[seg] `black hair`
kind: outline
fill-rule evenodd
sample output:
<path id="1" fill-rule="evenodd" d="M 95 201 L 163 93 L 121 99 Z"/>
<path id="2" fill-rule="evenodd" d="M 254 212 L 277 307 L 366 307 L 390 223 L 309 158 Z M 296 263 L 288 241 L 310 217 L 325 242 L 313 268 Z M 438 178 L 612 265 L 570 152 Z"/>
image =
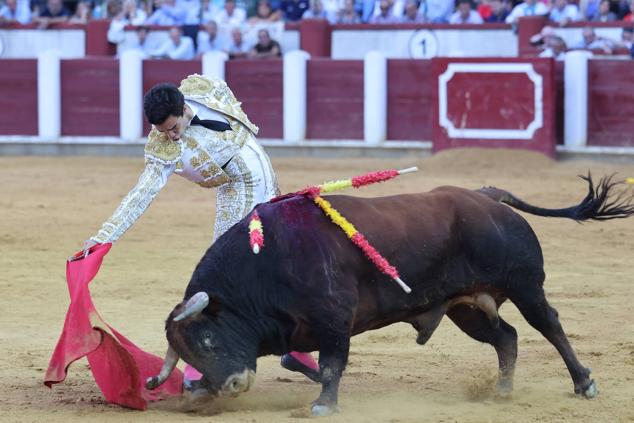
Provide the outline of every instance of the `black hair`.
<path id="1" fill-rule="evenodd" d="M 168 83 L 162 83 L 154 86 L 144 95 L 144 112 L 146 117 L 151 124 L 158 125 L 163 123 L 171 115 L 178 117 L 183 116 L 184 100 L 184 96 L 175 85 Z"/>

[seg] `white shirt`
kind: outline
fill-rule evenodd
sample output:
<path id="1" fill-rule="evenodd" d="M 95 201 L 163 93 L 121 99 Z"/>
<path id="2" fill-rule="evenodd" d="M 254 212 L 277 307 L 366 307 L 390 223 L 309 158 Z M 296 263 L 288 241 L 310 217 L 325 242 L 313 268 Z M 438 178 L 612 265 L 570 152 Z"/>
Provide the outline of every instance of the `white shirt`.
<path id="1" fill-rule="evenodd" d="M 173 60 L 190 60 L 194 58 L 195 54 L 193 40 L 187 36 L 182 36 L 178 47 L 174 44 L 171 38 L 167 40 L 156 50 L 151 53 L 151 56 L 155 56 L 159 57 L 166 56 Z"/>
<path id="2" fill-rule="evenodd" d="M 548 10 L 547 6 L 543 3 L 538 1 L 538 2 L 531 6 L 524 2 L 515 6 L 509 15 L 506 19 L 506 23 L 510 24 L 514 23 L 521 17 L 527 16 L 544 15 L 548 14 Z"/>
<path id="3" fill-rule="evenodd" d="M 211 109 L 197 102 L 189 100 L 185 100 L 185 104 L 192 110 L 194 116 L 196 116 L 202 120 L 210 120 L 221 121 L 227 123 L 229 123 L 227 119 L 221 113 Z"/>
<path id="4" fill-rule="evenodd" d="M 208 32 L 204 31 L 199 31 L 197 37 L 197 53 L 202 54 L 213 51 L 222 51 L 223 46 L 219 39 L 219 35 L 217 34 L 212 42 L 210 42 L 210 36 Z"/>
<path id="5" fill-rule="evenodd" d="M 239 27 L 246 22 L 246 11 L 241 8 L 236 6 L 231 16 L 228 15 L 226 9 L 219 11 L 215 17 L 215 20 L 219 26 L 227 25 L 228 26 L 235 26 Z"/>
<path id="6" fill-rule="evenodd" d="M 564 20 L 575 21 L 579 20 L 580 18 L 579 10 L 577 6 L 572 4 L 567 4 L 562 11 L 554 7 L 551 11 L 549 17 L 551 21 L 559 23 Z"/>
<path id="7" fill-rule="evenodd" d="M 471 10 L 467 19 L 463 21 L 460 12 L 456 12 L 450 17 L 449 24 L 482 24 L 483 20 L 481 16 L 475 11 Z"/>

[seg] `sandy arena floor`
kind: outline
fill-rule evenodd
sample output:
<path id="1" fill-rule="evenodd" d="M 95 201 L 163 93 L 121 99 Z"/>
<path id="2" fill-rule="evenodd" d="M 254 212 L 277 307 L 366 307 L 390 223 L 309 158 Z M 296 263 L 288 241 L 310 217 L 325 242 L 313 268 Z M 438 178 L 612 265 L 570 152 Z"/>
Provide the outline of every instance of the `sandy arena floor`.
<path id="1" fill-rule="evenodd" d="M 575 397 L 570 376 L 554 347 L 524 321 L 512 304 L 504 305 L 500 312 L 519 332 L 519 351 L 514 394 L 507 400 L 496 399 L 492 390 L 498 370 L 494 348 L 471 340 L 446 319 L 425 347 L 416 345 L 414 329 L 403 323 L 353 338 L 349 365 L 342 381 L 340 395 L 341 412 L 323 422 L 617 422 L 634 421 L 634 219 L 580 225 L 571 221 L 527 216 L 543 245 L 547 273 L 546 290 L 583 365 L 591 367 L 600 392 L 594 401 Z M 93 234 L 136 180 L 143 164 L 141 158 L 0 158 L 0 163 L 0 270 L 0 421 L 48 422 L 102 421 L 169 422 L 178 421 L 275 422 L 306 421 L 310 402 L 318 396 L 319 386 L 280 368 L 277 356 L 260 359 L 255 389 L 237 399 L 212 404 L 196 412 L 184 412 L 179 400 L 153 404 L 148 412 L 137 412 L 105 404 L 84 360 L 73 364 L 66 382 L 50 390 L 41 383 L 69 301 L 65 281 L 65 259 Z M 166 347 L 162 324 L 167 314 L 181 298 L 191 272 L 210 242 L 215 194 L 174 176 L 143 218 L 122 238 L 105 260 L 98 278 L 90 285 L 101 316 L 146 350 L 162 355 Z M 426 160 L 362 160 L 273 159 L 284 193 L 310 184 L 386 168 L 419 165 L 421 172 L 363 190 L 357 195 L 371 196 L 420 191 L 447 184 L 476 188 L 485 185 L 497 185 L 532 203 L 550 208 L 574 205 L 585 195 L 586 185 L 575 176 L 590 169 L 595 176 L 616 172 L 623 177 L 634 176 L 634 167 L 594 162 L 553 162 L 540 155 L 522 152 L 461 150 L 445 153 Z"/>

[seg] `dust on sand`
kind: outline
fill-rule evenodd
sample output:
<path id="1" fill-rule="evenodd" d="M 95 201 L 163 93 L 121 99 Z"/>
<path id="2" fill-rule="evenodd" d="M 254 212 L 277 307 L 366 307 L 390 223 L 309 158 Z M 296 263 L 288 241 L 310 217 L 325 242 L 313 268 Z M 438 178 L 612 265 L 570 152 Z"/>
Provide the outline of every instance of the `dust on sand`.
<path id="1" fill-rule="evenodd" d="M 471 340 L 446 319 L 425 347 L 416 345 L 414 329 L 402 323 L 353 338 L 349 365 L 342 381 L 340 395 L 341 412 L 322 421 L 345 422 L 439 422 L 634 421 L 634 332 L 631 319 L 634 314 L 634 219 L 581 225 L 571 221 L 526 216 L 542 242 L 546 264 L 546 291 L 583 364 L 592 368 L 600 394 L 591 402 L 574 396 L 570 377 L 555 348 L 526 323 L 512 304 L 502 306 L 501 315 L 519 331 L 519 354 L 513 396 L 500 400 L 493 393 L 498 361 L 492 347 Z M 24 158 L 4 157 L 0 159 L 0 210 L 0 266 L 3 276 L 0 282 L 0 417 L 2 421 L 54 422 L 95 421 L 199 421 L 254 422 L 305 421 L 310 401 L 318 396 L 319 386 L 280 368 L 276 357 L 259 359 L 256 386 L 240 398 L 200 406 L 191 411 L 180 398 L 155 404 L 146 412 L 137 412 L 105 404 L 83 360 L 71 366 L 68 381 L 49 390 L 41 382 L 68 304 L 63 262 L 103 223 L 138 177 L 143 161 L 130 158 Z M 162 328 L 167 314 L 180 299 L 194 267 L 210 243 L 214 208 L 214 194 L 174 176 L 146 214 L 110 252 L 97 279 L 91 284 L 96 306 L 106 320 L 145 349 L 161 355 L 167 347 Z M 353 193 L 364 197 L 428 190 L 446 184 L 475 188 L 489 184 L 508 189 L 523 199 L 548 208 L 574 205 L 585 195 L 586 185 L 575 176 L 591 170 L 595 176 L 617 172 L 623 177 L 634 176 L 634 166 L 579 161 L 556 163 L 538 154 L 506 151 L 456 150 L 425 159 L 398 160 L 285 158 L 273 160 L 284 193 L 327 180 L 387 168 L 419 166 L 420 172 Z"/>

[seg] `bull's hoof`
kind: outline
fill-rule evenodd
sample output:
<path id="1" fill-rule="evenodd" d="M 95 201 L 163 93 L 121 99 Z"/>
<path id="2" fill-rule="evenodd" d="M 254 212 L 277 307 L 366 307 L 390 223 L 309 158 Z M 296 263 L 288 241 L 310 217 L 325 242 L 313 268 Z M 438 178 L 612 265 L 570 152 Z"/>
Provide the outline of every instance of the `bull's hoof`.
<path id="1" fill-rule="evenodd" d="M 339 410 L 338 406 L 329 406 L 321 404 L 314 404 L 313 406 L 312 404 L 311 412 L 312 416 L 317 417 L 322 417 L 329 416 L 339 411 Z"/>
<path id="2" fill-rule="evenodd" d="M 506 380 L 502 380 L 502 379 L 497 382 L 496 389 L 496 397 L 500 399 L 508 399 L 511 397 L 513 389 L 513 385 L 512 381 Z"/>
<path id="3" fill-rule="evenodd" d="M 583 390 L 582 394 L 585 398 L 590 399 L 591 399 L 597 396 L 598 392 L 598 390 L 596 384 L 594 380 L 592 380 L 590 384 Z"/>
<path id="4" fill-rule="evenodd" d="M 156 389 L 160 385 L 158 376 L 154 376 L 156 377 L 149 377 L 146 379 L 146 383 L 145 385 L 148 390 L 152 390 Z"/>

